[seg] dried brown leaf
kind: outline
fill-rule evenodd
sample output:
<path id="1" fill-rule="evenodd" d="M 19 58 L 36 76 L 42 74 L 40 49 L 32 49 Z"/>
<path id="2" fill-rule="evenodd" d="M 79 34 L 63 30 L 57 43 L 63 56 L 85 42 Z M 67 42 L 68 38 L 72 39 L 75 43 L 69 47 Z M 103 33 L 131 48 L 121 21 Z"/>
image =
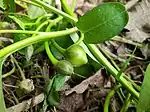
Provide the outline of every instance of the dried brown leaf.
<path id="1" fill-rule="evenodd" d="M 141 42 L 142 42 L 147 38 L 150 36 L 150 34 L 146 32 L 145 31 L 143 27 L 143 26 L 147 25 L 145 26 L 149 25 L 150 17 L 150 0 L 140 0 L 142 1 L 136 0 L 134 0 L 130 2 L 125 6 L 130 9 L 128 9 L 129 17 L 129 22 L 127 26 L 125 27 L 129 30 L 131 31 L 127 33 L 127 38 L 129 38 L 134 41 Z M 133 5 L 132 7 L 129 5 Z M 134 1 L 134 6 L 133 4 Z"/>
<path id="2" fill-rule="evenodd" d="M 82 93 L 86 91 L 89 86 L 94 87 L 104 87 L 105 79 L 104 75 L 102 75 L 102 70 L 98 70 L 100 71 L 96 72 L 96 74 L 83 81 L 78 85 L 73 88 L 72 88 L 64 93 L 67 95 L 68 95 L 74 92 L 81 94 Z"/>

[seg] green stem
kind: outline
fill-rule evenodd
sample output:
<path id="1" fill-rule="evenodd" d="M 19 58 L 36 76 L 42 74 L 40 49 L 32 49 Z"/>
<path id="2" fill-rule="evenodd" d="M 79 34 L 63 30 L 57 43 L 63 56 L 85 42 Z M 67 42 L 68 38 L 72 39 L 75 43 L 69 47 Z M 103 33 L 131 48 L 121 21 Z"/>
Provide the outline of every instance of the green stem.
<path id="1" fill-rule="evenodd" d="M 104 107 L 104 112 L 109 112 L 109 104 L 111 99 L 114 95 L 117 89 L 118 90 L 121 86 L 122 85 L 117 85 L 114 89 L 110 91 L 110 92 L 107 96 L 105 100 Z"/>
<path id="2" fill-rule="evenodd" d="M 48 20 L 44 22 L 40 25 L 38 27 L 35 31 L 37 31 L 37 32 L 44 26 L 49 23 L 49 20 Z"/>
<path id="3" fill-rule="evenodd" d="M 69 7 L 66 1 L 67 0 L 61 0 L 62 6 L 65 12 L 72 16 L 73 17 L 77 17 L 75 15 Z"/>
<path id="4" fill-rule="evenodd" d="M 2 77 L 3 79 L 9 76 L 14 73 L 16 68 L 15 69 L 15 65 L 10 71 L 5 74 L 2 75 Z"/>
<path id="5" fill-rule="evenodd" d="M 135 89 L 139 91 L 141 90 L 141 87 L 138 85 L 126 75 L 124 74 L 123 73 L 123 77 L 132 84 Z"/>
<path id="6" fill-rule="evenodd" d="M 46 52 L 53 65 L 56 65 L 58 62 L 59 61 L 55 58 L 50 50 L 48 41 L 45 41 L 44 45 L 45 45 Z M 50 23 L 46 29 L 46 32 L 49 32 L 50 31 L 52 26 L 53 26 L 58 22 L 64 18 L 61 16 L 60 16 L 54 20 L 53 21 L 51 24 Z M 51 41 L 52 41 L 52 40 L 51 39 Z M 54 41 L 54 40 L 53 39 L 53 41 Z"/>
<path id="7" fill-rule="evenodd" d="M 81 37 L 79 38 L 75 44 L 78 45 L 84 40 L 84 33 L 81 33 Z"/>
<path id="8" fill-rule="evenodd" d="M 24 34 L 39 34 L 43 32 L 37 32 L 37 31 L 24 31 L 24 30 L 0 30 L 0 35 L 1 33 L 24 33 Z M 44 33 L 44 32 L 43 33 Z"/>
<path id="9" fill-rule="evenodd" d="M 127 112 L 129 106 L 131 102 L 130 103 L 131 94 L 128 93 L 127 97 L 120 112 Z"/>
<path id="10" fill-rule="evenodd" d="M 37 0 L 33 0 L 31 1 L 41 6 L 45 9 L 52 11 L 57 14 L 62 16 L 75 24 L 78 20 L 75 18 L 65 13 L 60 10 L 56 9 L 56 8 L 45 3 L 41 1 Z"/>
<path id="11" fill-rule="evenodd" d="M 61 31 L 53 32 L 48 32 L 42 33 L 39 35 L 25 39 L 15 43 L 4 48 L 0 50 L 0 58 L 6 56 L 8 56 L 16 51 L 21 49 L 25 47 L 35 43 L 38 42 L 48 40 L 48 39 L 57 37 L 61 36 L 68 35 L 77 31 L 79 30 L 75 27 L 76 28 L 73 28 Z"/>
<path id="12" fill-rule="evenodd" d="M 45 47 L 47 54 L 53 65 L 55 65 L 59 62 L 58 61 L 53 55 L 50 50 L 48 41 L 47 41 L 43 44 L 45 44 Z"/>
<path id="13" fill-rule="evenodd" d="M 110 56 L 100 47 L 99 46 L 100 52 L 101 50 L 103 54 L 108 58 L 109 58 L 109 59 L 113 65 L 116 69 L 118 71 L 120 71 L 120 68 L 118 66 Z M 140 90 L 140 86 L 139 86 L 125 74 L 123 72 L 123 77 L 132 84 L 134 88 L 136 88 L 139 92 Z M 132 56 L 133 56 L 133 55 L 132 54 Z"/>
<path id="14" fill-rule="evenodd" d="M 9 76 L 15 72 L 16 68 L 14 64 L 14 62 L 11 56 L 11 62 L 13 67 L 12 70 L 7 73 L 2 75 L 2 78 L 5 78 Z"/>
<path id="15" fill-rule="evenodd" d="M 119 82 L 120 78 L 120 77 L 124 71 L 127 67 L 128 64 L 131 60 L 133 56 L 133 54 L 134 54 L 137 47 L 135 47 L 134 52 L 133 50 L 132 54 L 126 61 L 123 65 L 123 66 L 119 71 L 117 75 L 117 79 Z"/>
<path id="16" fill-rule="evenodd" d="M 51 41 L 54 46 L 64 55 L 66 51 L 67 50 L 58 45 L 56 41 L 53 39 Z"/>
<path id="17" fill-rule="evenodd" d="M 110 63 L 103 55 L 99 50 L 94 44 L 87 44 L 87 45 L 90 50 L 100 63 L 102 63 L 108 70 L 113 76 L 116 80 L 118 72 Z M 127 80 L 121 75 L 120 80 L 119 82 L 129 91 L 130 91 L 131 94 L 138 99 L 139 97 L 139 93 L 136 91 L 135 90 Z"/>
<path id="18" fill-rule="evenodd" d="M 62 47 L 58 45 L 54 39 L 51 39 L 52 44 L 63 54 L 65 54 L 66 50 L 62 48 Z M 64 17 L 60 16 L 54 20 L 53 21 L 47 28 L 47 31 L 51 29 L 50 28 L 56 24 L 56 23 L 60 22 L 63 18 Z"/>
<path id="19" fill-rule="evenodd" d="M 44 15 L 38 18 L 37 19 L 35 23 L 35 24 L 39 24 L 41 20 L 47 17 L 52 17 L 54 15 L 52 14 L 48 14 Z"/>
<path id="20" fill-rule="evenodd" d="M 124 103 L 124 100 L 120 92 L 118 91 L 117 90 L 117 94 L 121 101 L 121 103 Z"/>
<path id="21" fill-rule="evenodd" d="M 6 112 L 6 108 L 4 98 L 2 84 L 2 67 L 4 60 L 4 58 L 0 58 L 0 81 L 1 79 L 0 84 L 0 108 L 1 112 Z"/>

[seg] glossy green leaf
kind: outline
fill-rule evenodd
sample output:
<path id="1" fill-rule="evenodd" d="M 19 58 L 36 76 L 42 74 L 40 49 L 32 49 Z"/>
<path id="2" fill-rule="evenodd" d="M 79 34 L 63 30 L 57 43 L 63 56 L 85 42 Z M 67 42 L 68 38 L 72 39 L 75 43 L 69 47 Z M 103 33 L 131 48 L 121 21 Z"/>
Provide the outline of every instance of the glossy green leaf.
<path id="1" fill-rule="evenodd" d="M 4 62 L 3 58 L 0 58 L 0 111 L 2 112 L 6 112 L 6 109 L 4 99 L 3 93 L 2 82 L 2 70 L 3 60 Z"/>
<path id="2" fill-rule="evenodd" d="M 90 11 L 81 17 L 79 19 L 76 25 L 79 29 L 81 31 L 85 34 L 85 42 L 90 43 L 100 43 L 110 39 L 111 38 L 120 33 L 120 31 L 124 28 L 128 21 L 128 13 L 127 13 L 125 8 L 121 3 L 117 2 L 109 2 L 102 4 L 94 8 Z"/>
<path id="3" fill-rule="evenodd" d="M 140 93 L 139 102 L 137 106 L 137 112 L 150 112 L 150 90 L 149 92 L 150 86 L 150 64 L 149 64 L 146 70 L 144 77 L 144 81 L 143 81 Z"/>

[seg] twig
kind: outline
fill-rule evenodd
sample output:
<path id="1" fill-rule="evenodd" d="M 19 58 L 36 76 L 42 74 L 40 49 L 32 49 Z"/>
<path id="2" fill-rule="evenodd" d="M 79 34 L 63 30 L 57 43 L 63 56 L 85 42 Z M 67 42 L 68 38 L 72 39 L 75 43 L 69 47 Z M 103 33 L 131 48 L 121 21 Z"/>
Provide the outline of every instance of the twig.
<path id="1" fill-rule="evenodd" d="M 126 5 L 126 9 L 129 10 L 130 9 L 140 1 L 138 0 L 133 0 L 129 1 Z"/>
<path id="2" fill-rule="evenodd" d="M 21 112 L 29 109 L 31 104 L 32 103 L 32 107 L 40 103 L 44 100 L 44 93 L 41 93 L 41 94 L 37 96 L 34 98 L 34 102 L 32 102 L 32 99 L 32 98 L 28 100 L 24 101 L 23 102 L 11 107 L 6 109 L 6 112 Z"/>

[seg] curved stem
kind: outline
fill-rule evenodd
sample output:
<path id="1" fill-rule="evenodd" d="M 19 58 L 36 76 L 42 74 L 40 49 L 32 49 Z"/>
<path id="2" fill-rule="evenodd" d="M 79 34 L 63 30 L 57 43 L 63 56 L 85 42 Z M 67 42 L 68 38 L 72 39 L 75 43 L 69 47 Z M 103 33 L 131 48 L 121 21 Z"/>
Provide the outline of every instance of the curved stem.
<path id="1" fill-rule="evenodd" d="M 110 91 L 110 92 L 107 96 L 105 100 L 104 107 L 104 112 L 109 112 L 109 104 L 111 99 L 114 95 L 117 89 L 118 90 L 121 86 L 122 85 L 117 85 L 114 89 Z"/>
<path id="2" fill-rule="evenodd" d="M 2 77 L 3 79 L 9 76 L 14 73 L 16 68 L 15 69 L 15 65 L 10 71 L 5 74 L 2 75 Z"/>
<path id="3" fill-rule="evenodd" d="M 36 20 L 35 24 L 39 24 L 42 19 L 48 17 L 52 17 L 54 15 L 52 14 L 47 14 L 45 15 L 44 15 L 40 17 Z"/>
<path id="4" fill-rule="evenodd" d="M 14 64 L 14 62 L 11 56 L 11 62 L 13 66 L 12 70 L 7 73 L 2 75 L 2 78 L 5 78 L 9 76 L 15 72 L 16 68 Z"/>
<path id="5" fill-rule="evenodd" d="M 40 25 L 39 25 L 35 31 L 37 31 L 37 32 L 44 26 L 49 23 L 49 20 L 48 20 L 44 22 Z"/>
<path id="6" fill-rule="evenodd" d="M 81 36 L 75 44 L 80 44 L 84 39 L 84 35 L 85 34 L 81 33 Z"/>
<path id="7" fill-rule="evenodd" d="M 45 41 L 44 45 L 45 45 L 46 52 L 53 65 L 56 65 L 58 62 L 59 61 L 55 58 L 50 50 L 48 41 Z M 61 16 L 60 16 L 54 20 L 53 19 L 53 23 L 49 24 L 47 28 L 46 27 L 46 32 L 50 31 L 52 26 L 53 26 L 58 22 L 64 18 Z M 53 39 L 53 41 L 54 41 L 54 40 Z"/>
<path id="8" fill-rule="evenodd" d="M 77 31 L 79 30 L 75 27 L 73 28 L 61 31 L 53 32 L 48 32 L 42 33 L 39 35 L 28 38 L 15 43 L 4 48 L 0 50 L 0 58 L 6 56 L 8 56 L 16 51 L 21 49 L 25 47 L 35 43 L 38 42 L 48 40 L 48 39 L 57 37 L 61 36 L 68 35 Z"/>
<path id="9" fill-rule="evenodd" d="M 47 54 L 53 65 L 55 65 L 59 62 L 58 61 L 53 55 L 50 50 L 48 41 L 47 41 L 43 44 L 45 44 L 45 47 Z"/>
<path id="10" fill-rule="evenodd" d="M 54 46 L 64 55 L 66 51 L 67 50 L 58 45 L 56 41 L 53 39 L 51 41 Z"/>

